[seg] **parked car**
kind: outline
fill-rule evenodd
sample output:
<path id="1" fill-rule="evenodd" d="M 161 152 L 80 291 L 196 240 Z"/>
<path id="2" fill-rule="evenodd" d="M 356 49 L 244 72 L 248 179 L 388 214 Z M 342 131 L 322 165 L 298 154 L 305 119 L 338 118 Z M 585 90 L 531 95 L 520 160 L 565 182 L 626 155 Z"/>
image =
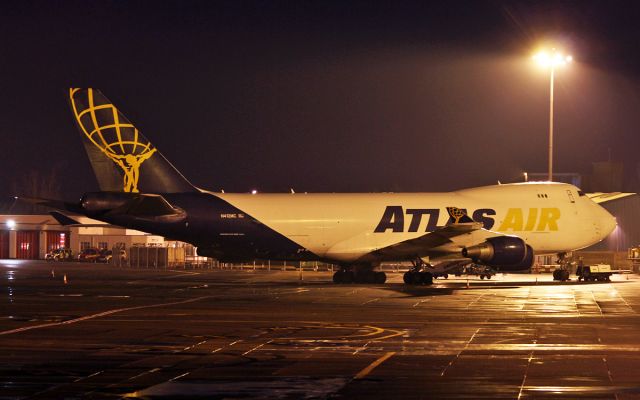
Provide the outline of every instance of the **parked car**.
<path id="1" fill-rule="evenodd" d="M 78 261 L 83 262 L 93 262 L 93 263 L 97 262 L 101 254 L 100 252 L 101 251 L 96 248 L 87 248 L 83 250 L 82 250 L 80 254 L 78 256 Z"/>
<path id="2" fill-rule="evenodd" d="M 112 250 L 102 249 L 96 261 L 98 262 L 111 263 L 113 256 L 113 252 Z M 119 250 L 115 250 L 116 254 L 119 254 L 120 259 L 119 262 L 121 263 L 125 263 L 126 261 L 126 251 L 123 249 L 117 249 Z"/>
<path id="3" fill-rule="evenodd" d="M 95 262 L 108 263 L 111 261 L 112 255 L 112 250 L 102 249 L 100 251 L 99 249 L 99 254 Z"/>
<path id="4" fill-rule="evenodd" d="M 50 261 L 70 261 L 73 259 L 73 255 L 71 250 L 66 248 L 57 248 L 59 249 L 55 249 L 50 252 L 45 254 L 45 260 Z"/>

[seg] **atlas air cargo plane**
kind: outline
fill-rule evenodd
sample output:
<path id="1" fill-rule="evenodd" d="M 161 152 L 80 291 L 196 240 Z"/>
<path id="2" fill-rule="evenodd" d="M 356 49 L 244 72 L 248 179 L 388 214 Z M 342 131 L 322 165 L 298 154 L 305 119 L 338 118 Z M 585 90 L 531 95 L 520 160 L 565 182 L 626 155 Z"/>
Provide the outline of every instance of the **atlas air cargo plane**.
<path id="1" fill-rule="evenodd" d="M 375 268 L 382 262 L 411 261 L 415 267 L 404 276 L 406 283 L 431 283 L 430 263 L 442 260 L 466 260 L 502 271 L 523 271 L 533 266 L 534 254 L 561 254 L 599 242 L 616 227 L 615 219 L 573 185 L 552 182 L 508 184 L 467 189 L 447 193 L 275 194 L 238 194 L 210 192 L 193 186 L 99 90 L 74 88 L 69 91 L 70 106 L 101 191 L 86 193 L 78 203 L 39 200 L 44 204 L 111 224 L 185 241 L 197 246 L 199 255 L 214 257 L 222 262 L 237 262 L 261 259 L 296 261 L 318 260 L 342 266 L 334 275 L 334 282 L 358 282 L 385 283 L 386 275 Z"/>

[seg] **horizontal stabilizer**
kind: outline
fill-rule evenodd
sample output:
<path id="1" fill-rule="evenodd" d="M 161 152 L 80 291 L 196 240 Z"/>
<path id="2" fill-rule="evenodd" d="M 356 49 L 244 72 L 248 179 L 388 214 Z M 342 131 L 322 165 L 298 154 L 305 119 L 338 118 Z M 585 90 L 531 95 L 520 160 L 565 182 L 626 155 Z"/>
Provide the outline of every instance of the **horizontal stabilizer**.
<path id="1" fill-rule="evenodd" d="M 90 192 L 84 194 L 80 202 L 83 213 L 91 218 L 107 217 L 111 218 L 122 217 L 149 220 L 171 220 L 184 218 L 186 214 L 184 210 L 169 203 L 162 195 L 115 192 Z"/>
<path id="2" fill-rule="evenodd" d="M 110 215 L 125 214 L 140 217 L 158 217 L 176 215 L 180 215 L 184 212 L 174 207 L 161 195 L 156 195 L 146 194 L 144 195 L 137 195 L 132 200 L 109 212 Z"/>
<path id="3" fill-rule="evenodd" d="M 75 225 L 81 225 L 81 223 L 61 213 L 56 211 L 53 211 L 49 213 L 52 217 L 56 219 L 57 222 L 64 226 Z"/>
<path id="4" fill-rule="evenodd" d="M 32 204 L 51 208 L 64 211 L 68 211 L 74 213 L 83 214 L 82 210 L 77 204 L 73 203 L 66 202 L 59 200 L 39 198 L 24 197 L 18 196 L 15 200 L 23 201 Z"/>

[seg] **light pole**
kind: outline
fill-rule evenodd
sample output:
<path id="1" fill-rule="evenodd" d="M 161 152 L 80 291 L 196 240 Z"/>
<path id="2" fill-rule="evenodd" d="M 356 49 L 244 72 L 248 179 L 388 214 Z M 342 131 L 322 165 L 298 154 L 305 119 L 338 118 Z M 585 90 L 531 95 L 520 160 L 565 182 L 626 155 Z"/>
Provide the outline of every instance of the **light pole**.
<path id="1" fill-rule="evenodd" d="M 556 67 L 563 66 L 571 62 L 572 60 L 572 56 L 563 54 L 555 49 L 552 49 L 551 52 L 541 51 L 532 57 L 538 62 L 540 66 L 550 69 L 550 95 L 549 118 L 549 139 L 548 180 L 553 181 L 553 115 L 554 93 L 554 76 Z"/>

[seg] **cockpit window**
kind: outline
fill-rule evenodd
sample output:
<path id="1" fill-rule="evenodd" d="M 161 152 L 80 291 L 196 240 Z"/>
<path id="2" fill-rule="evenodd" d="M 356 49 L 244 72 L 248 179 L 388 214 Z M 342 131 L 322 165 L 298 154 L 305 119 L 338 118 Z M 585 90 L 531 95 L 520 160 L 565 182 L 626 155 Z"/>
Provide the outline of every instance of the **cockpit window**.
<path id="1" fill-rule="evenodd" d="M 581 196 L 585 196 L 585 194 L 582 190 L 578 190 L 578 195 Z"/>

